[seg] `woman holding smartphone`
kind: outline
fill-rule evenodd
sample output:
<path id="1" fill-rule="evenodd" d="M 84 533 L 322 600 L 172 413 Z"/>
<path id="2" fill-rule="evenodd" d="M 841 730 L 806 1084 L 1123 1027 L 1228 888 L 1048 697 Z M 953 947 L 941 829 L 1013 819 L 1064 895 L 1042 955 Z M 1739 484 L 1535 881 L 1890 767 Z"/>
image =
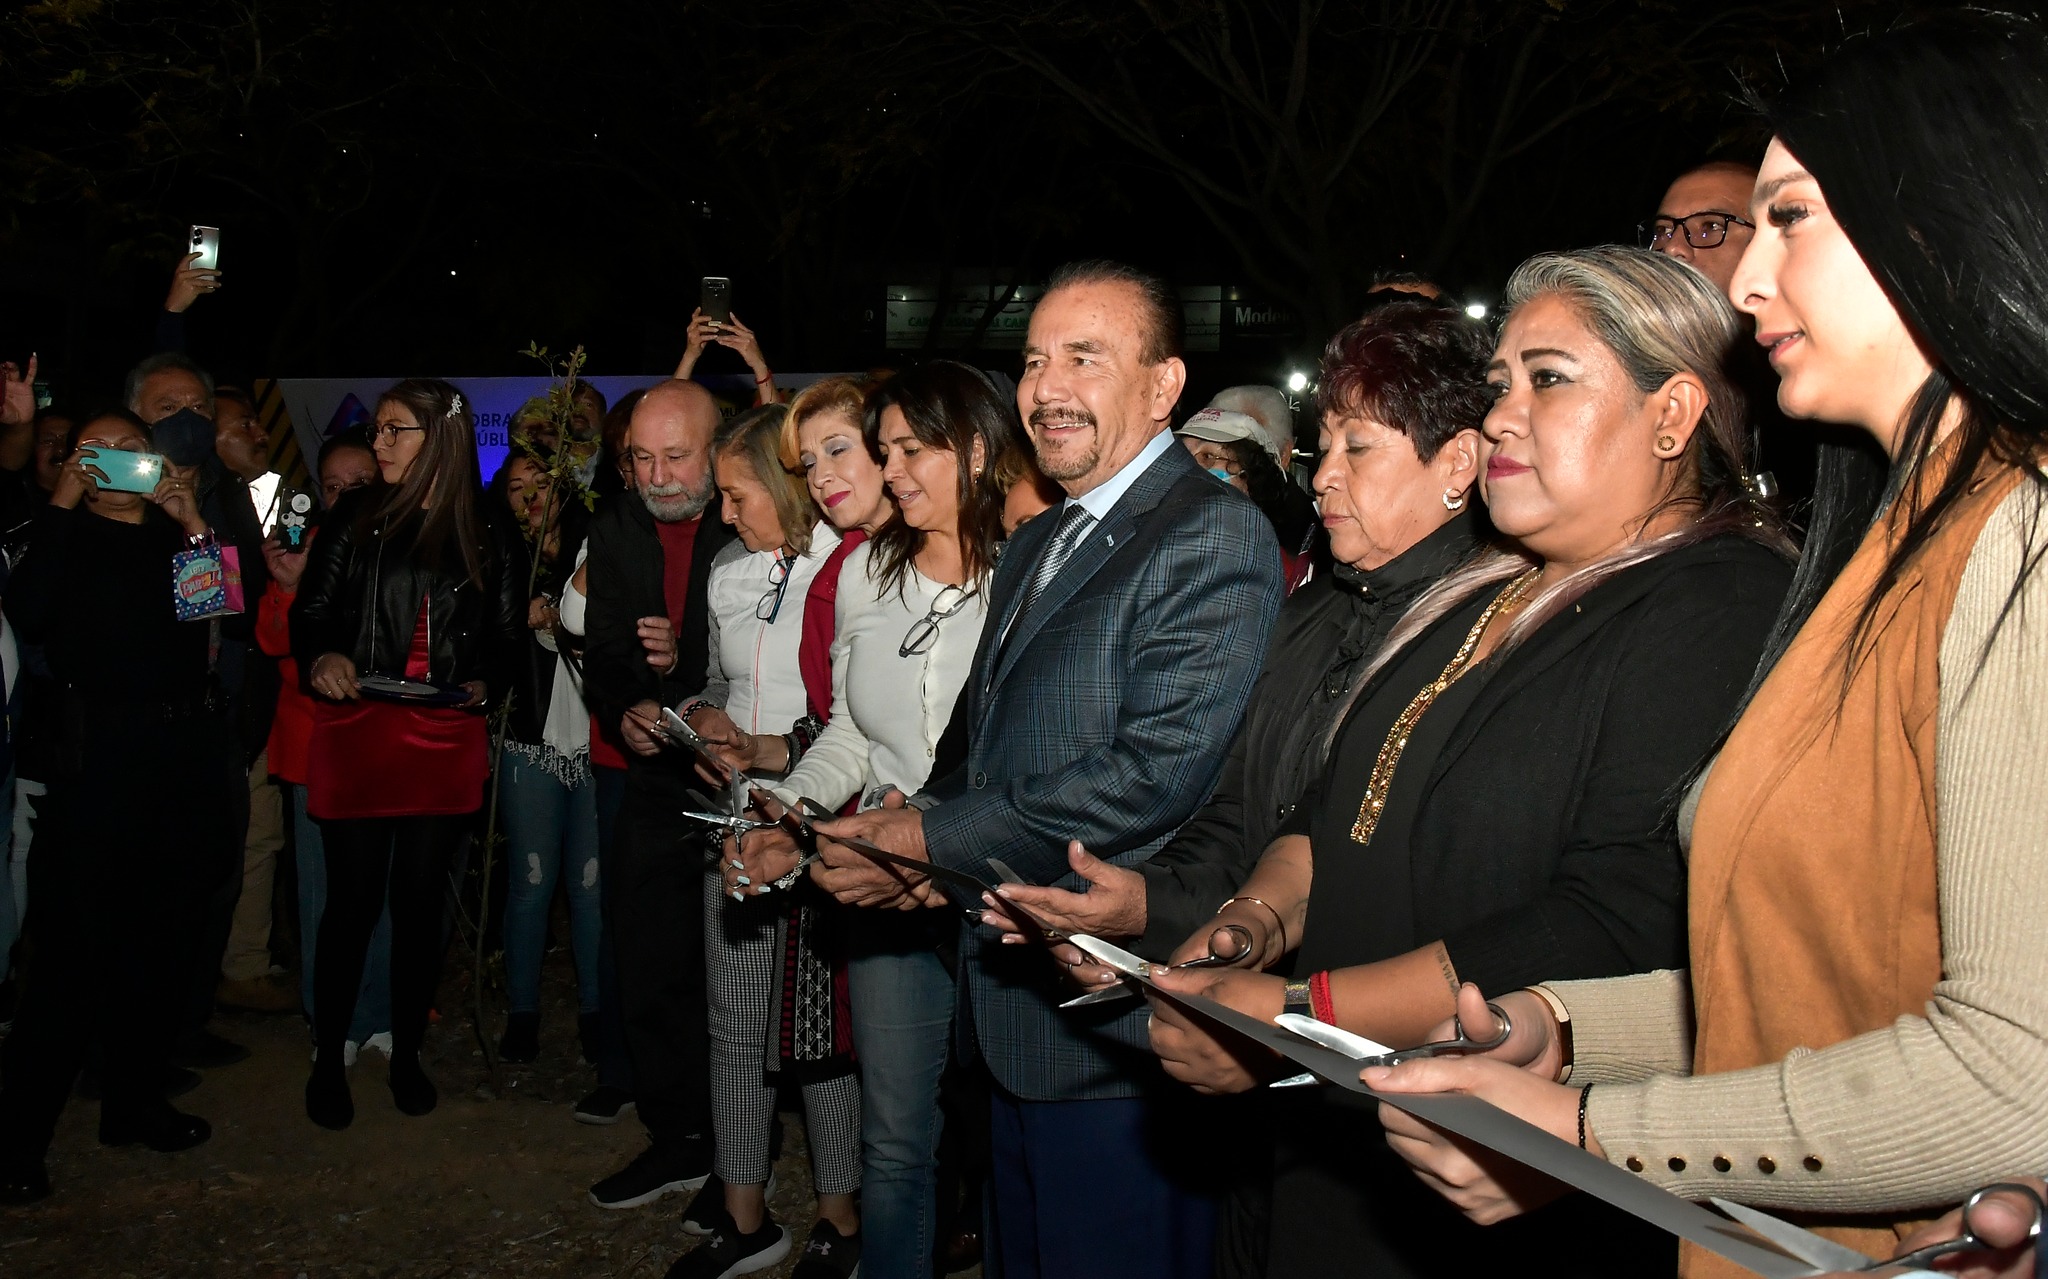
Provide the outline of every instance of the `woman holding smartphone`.
<path id="1" fill-rule="evenodd" d="M 200 960 L 201 922 L 207 894 L 239 859 L 247 790 L 226 706 L 210 661 L 211 620 L 179 621 L 173 602 L 173 556 L 210 538 L 187 474 L 169 473 L 145 493 L 111 487 L 158 466 L 147 427 L 130 413 L 115 410 L 87 420 L 75 432 L 49 504 L 37 517 L 35 552 L 15 572 L 6 592 L 5 611 L 24 642 L 43 646 L 56 687 L 48 788 L 39 808 L 38 856 L 32 864 L 37 968 L 0 1061 L 0 1203 L 24 1203 L 50 1193 L 43 1158 L 86 1048 L 97 1034 L 103 1054 L 100 1141 L 170 1152 L 198 1145 L 211 1135 L 206 1120 L 175 1111 L 163 1097 L 166 1056 L 179 1019 L 185 978 Z"/>
<path id="2" fill-rule="evenodd" d="M 862 417 L 867 448 L 877 456 L 898 515 L 849 556 L 843 574 L 832 655 L 833 709 L 816 742 L 773 789 L 786 804 L 804 796 L 831 810 L 858 796 L 863 807 L 877 806 L 890 789 L 913 794 L 926 780 L 979 643 L 1003 507 L 1001 474 L 1019 435 L 1013 409 L 980 372 L 957 362 L 935 361 L 905 371 L 869 393 Z M 854 918 L 849 978 L 854 1045 L 863 1068 L 863 1261 L 875 1273 L 910 1276 L 930 1274 L 937 1223 L 936 1184 L 940 1078 L 948 1059 L 955 980 L 937 949 L 957 931 L 953 912 L 859 912 Z M 796 865 L 795 844 L 778 832 L 763 830 L 745 840 L 742 874 L 755 886 L 774 881 Z M 785 743 L 775 737 L 747 739 L 751 761 L 771 772 L 787 766 Z"/>
<path id="3" fill-rule="evenodd" d="M 316 948 L 316 1061 L 305 1092 L 308 1116 L 325 1128 L 345 1129 L 354 1119 L 343 1056 L 368 941 L 388 897 L 391 922 L 392 1050 L 389 1081 L 398 1109 L 413 1116 L 431 1112 L 438 1096 L 419 1059 L 439 967 L 446 874 L 466 821 L 482 804 L 487 769 L 484 706 L 492 691 L 504 689 L 521 652 L 528 604 L 518 556 L 499 545 L 481 511 L 472 418 L 461 392 L 443 381 L 419 379 L 397 383 L 378 402 L 372 440 L 383 485 L 342 499 L 312 546 L 290 620 L 293 649 L 319 702 L 309 754 L 308 810 L 323 823 L 329 894 Z"/>

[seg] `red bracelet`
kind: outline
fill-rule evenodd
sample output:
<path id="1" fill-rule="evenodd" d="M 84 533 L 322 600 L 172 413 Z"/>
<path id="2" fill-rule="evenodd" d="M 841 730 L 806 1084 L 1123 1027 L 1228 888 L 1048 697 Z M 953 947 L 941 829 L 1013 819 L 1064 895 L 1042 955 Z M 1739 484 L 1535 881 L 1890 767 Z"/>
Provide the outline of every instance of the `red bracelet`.
<path id="1" fill-rule="evenodd" d="M 1334 1025 L 1336 1021 L 1330 987 L 1330 973 L 1325 970 L 1313 974 L 1309 980 L 1309 986 L 1313 1014 L 1318 1021 Z"/>
<path id="2" fill-rule="evenodd" d="M 755 379 L 756 386 L 765 385 L 771 383 L 773 378 L 772 370 L 766 375 Z"/>

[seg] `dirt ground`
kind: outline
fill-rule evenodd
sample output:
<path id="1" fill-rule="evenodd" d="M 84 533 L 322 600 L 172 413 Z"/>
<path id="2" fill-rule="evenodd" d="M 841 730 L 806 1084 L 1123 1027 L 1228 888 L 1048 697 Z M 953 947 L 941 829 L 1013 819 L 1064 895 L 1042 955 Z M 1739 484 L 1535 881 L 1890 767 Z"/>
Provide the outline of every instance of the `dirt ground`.
<path id="1" fill-rule="evenodd" d="M 49 1161 L 55 1195 L 37 1205 L 0 1211 L 0 1276 L 129 1279 L 163 1276 L 252 1276 L 264 1279 L 400 1279 L 465 1276 L 659 1276 L 694 1240 L 675 1227 L 689 1196 L 672 1196 L 640 1209 L 608 1212 L 589 1202 L 586 1189 L 644 1148 L 644 1132 L 631 1117 L 609 1128 L 575 1123 L 570 1108 L 594 1083 L 594 1072 L 578 1063 L 567 948 L 547 960 L 542 1059 L 534 1065 L 504 1068 L 504 1094 L 493 1095 L 467 1012 L 467 957 L 451 955 L 440 999 L 447 1016 L 429 1031 L 425 1058 L 442 1098 L 432 1115 L 408 1119 L 391 1105 L 383 1056 L 367 1051 L 350 1073 L 357 1115 L 351 1129 L 331 1134 L 305 1119 L 302 1096 L 311 1050 L 302 1018 L 222 1015 L 212 1028 L 252 1049 L 249 1061 L 205 1073 L 205 1084 L 173 1103 L 212 1122 L 212 1140 L 176 1156 L 97 1145 L 97 1104 L 75 1100 L 64 1114 Z M 810 1222 L 810 1186 L 801 1126 L 787 1114 L 772 1211 L 797 1233 L 789 1261 L 768 1274 L 781 1278 L 794 1266 Z"/>

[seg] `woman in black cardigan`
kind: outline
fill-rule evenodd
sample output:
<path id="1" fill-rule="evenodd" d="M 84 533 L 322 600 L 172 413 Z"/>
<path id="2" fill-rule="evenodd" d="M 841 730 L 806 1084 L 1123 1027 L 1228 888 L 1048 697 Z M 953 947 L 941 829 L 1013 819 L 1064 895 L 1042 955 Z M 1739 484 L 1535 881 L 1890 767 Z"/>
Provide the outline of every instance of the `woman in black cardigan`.
<path id="1" fill-rule="evenodd" d="M 1496 527 L 1519 547 L 1458 572 L 1416 603 L 1360 683 L 1328 743 L 1324 775 L 1219 922 L 1199 929 L 1176 959 L 1205 950 L 1218 923 L 1239 924 L 1265 966 L 1299 946 L 1298 984 L 1262 973 L 1172 974 L 1165 981 L 1267 1018 L 1292 1009 L 1396 1046 L 1418 1043 L 1453 1012 L 1461 980 L 1505 990 L 1555 978 L 1624 974 L 1684 962 L 1683 872 L 1666 813 L 1744 690 L 1790 578 L 1789 545 L 1771 514 L 1745 498 L 1746 422 L 1720 362 L 1737 333 L 1733 309 L 1691 268 L 1638 250 L 1610 248 L 1531 259 L 1509 283 L 1510 314 L 1491 364 L 1484 495 Z M 1506 1230 L 1480 1231 L 1421 1186 L 1383 1145 L 1373 1105 L 1321 1089 L 1290 1095 L 1279 1113 L 1269 1276 L 1487 1274 L 1539 1249 L 1566 1272 L 1646 1274 L 1673 1267 L 1670 1244 L 1587 1203 L 1567 1203 Z M 1170 1074 L 1207 1091 L 1234 1091 L 1287 1072 L 1261 1050 L 1226 1041 L 1165 1007 L 1155 1010 L 1152 1039 Z"/>

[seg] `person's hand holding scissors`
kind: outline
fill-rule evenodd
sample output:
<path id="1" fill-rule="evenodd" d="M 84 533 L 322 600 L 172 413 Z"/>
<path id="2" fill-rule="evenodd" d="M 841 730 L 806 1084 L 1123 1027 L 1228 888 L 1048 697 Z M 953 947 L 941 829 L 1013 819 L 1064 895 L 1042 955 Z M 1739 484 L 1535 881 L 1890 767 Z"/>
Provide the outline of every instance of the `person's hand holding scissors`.
<path id="1" fill-rule="evenodd" d="M 1149 1032 L 1152 1046 L 1167 1074 L 1204 1094 L 1242 1093 L 1288 1071 L 1273 1051 L 1148 994 L 1153 1009 Z M 1161 988 L 1179 994 L 1201 996 L 1266 1022 L 1272 1022 L 1285 1008 L 1285 979 L 1275 975 L 1223 968 L 1208 970 L 1170 969 L 1154 965 L 1151 977 Z"/>
<path id="2" fill-rule="evenodd" d="M 1045 928 L 1068 934 L 1079 933 L 1107 940 L 1141 936 L 1145 929 L 1145 881 L 1139 873 L 1095 858 L 1077 841 L 1068 842 L 1068 864 L 1088 885 L 1086 892 L 1026 884 L 1003 884 L 983 899 L 988 908 L 981 922 L 1002 932 L 1002 944 L 1025 944 L 1030 940 L 1003 906 L 1008 902 L 1026 910 Z M 1075 949 L 1075 964 L 1086 961 Z"/>
<path id="3" fill-rule="evenodd" d="M 749 831 L 736 840 L 727 836 L 720 868 L 727 896 L 738 897 L 762 895 L 797 867 L 803 855 L 794 837 L 779 825 Z"/>
<path id="4" fill-rule="evenodd" d="M 2039 1177 L 2015 1177 L 2009 1182 L 1979 1189 L 1964 1204 L 1907 1236 L 1898 1246 L 1893 1259 L 1970 1279 L 2031 1279 L 2039 1273 L 2037 1253 L 2048 1185 Z M 1936 1251 L 1943 1248 L 1953 1249 L 1945 1254 Z"/>
<path id="5" fill-rule="evenodd" d="M 1373 1090 L 1389 1093 L 1464 1093 L 1484 1099 L 1567 1142 L 1577 1144 L 1580 1088 L 1553 1082 L 1564 1064 L 1554 1015 L 1539 995 L 1520 991 L 1495 999 L 1513 1026 L 1504 1043 L 1487 1051 L 1414 1060 L 1390 1067 L 1367 1067 L 1360 1077 Z M 1378 1112 L 1391 1147 L 1412 1166 L 1419 1178 L 1475 1222 L 1491 1225 L 1550 1203 L 1564 1191 L 1561 1184 L 1508 1157 L 1449 1134 L 1385 1103 Z M 1461 1027 L 1487 1028 L 1498 1024 L 1477 986 L 1466 983 L 1459 989 L 1456 1018 L 1439 1026 L 1431 1038 L 1444 1039 L 1457 1035 Z M 1603 1155 L 1595 1134 L 1588 1128 L 1585 1146 L 1594 1155 Z"/>
<path id="6" fill-rule="evenodd" d="M 921 811 L 908 807 L 900 791 L 891 791 L 880 808 L 827 822 L 812 823 L 819 836 L 820 859 L 810 867 L 814 881 L 844 905 L 912 909 L 944 903 L 930 879 L 877 862 L 833 838 L 836 834 L 857 838 L 902 857 L 923 861 L 930 861 L 924 841 Z"/>

